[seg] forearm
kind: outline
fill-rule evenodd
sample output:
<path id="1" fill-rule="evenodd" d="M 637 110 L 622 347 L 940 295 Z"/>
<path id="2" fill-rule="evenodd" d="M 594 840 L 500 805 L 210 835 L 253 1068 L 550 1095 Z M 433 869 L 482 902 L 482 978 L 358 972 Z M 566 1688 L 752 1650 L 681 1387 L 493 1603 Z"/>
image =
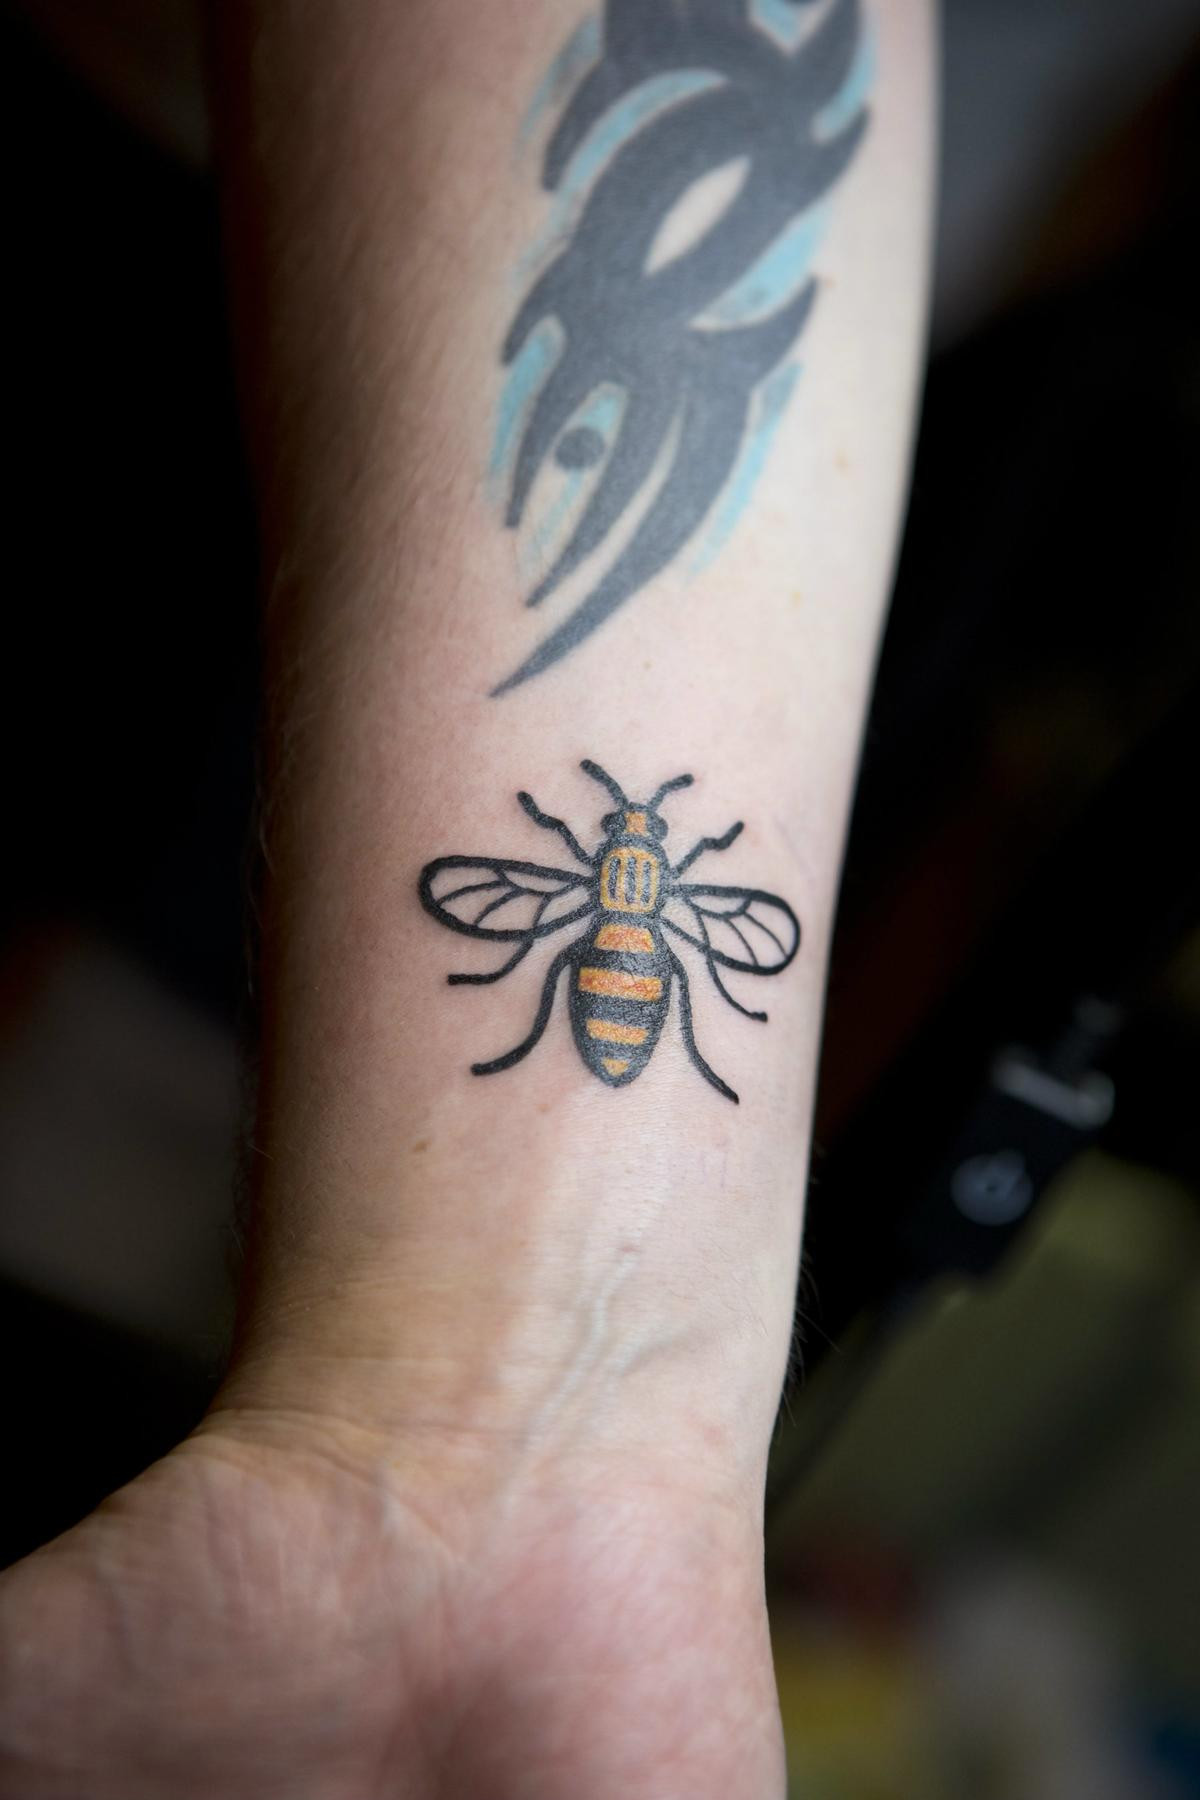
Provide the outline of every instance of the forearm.
<path id="1" fill-rule="evenodd" d="M 506 378 L 500 348 L 533 278 L 513 271 L 543 226 L 548 202 L 515 149 L 523 103 L 583 13 L 547 4 L 378 3 L 284 8 L 263 0 L 227 29 L 254 35 L 253 72 L 227 142 L 244 341 L 250 348 L 272 585 L 268 616 L 272 691 L 264 982 L 265 1020 L 253 1304 L 233 1399 L 283 1407 L 328 1404 L 367 1423 L 459 1441 L 473 1433 L 559 1453 L 579 1431 L 689 1462 L 706 1483 L 757 1480 L 787 1352 L 826 952 L 845 820 L 900 508 L 921 319 L 929 172 L 929 20 L 920 0 L 871 10 L 877 71 L 866 134 L 830 189 L 816 300 L 785 361 L 803 364 L 745 513 L 705 566 L 740 459 L 680 547 L 554 661 L 538 651 L 595 589 L 680 459 L 714 442 L 725 423 L 704 408 L 663 438 L 653 472 L 587 568 L 533 609 L 503 508 L 513 506 L 514 445 L 489 492 L 486 461 Z M 662 1035 L 633 1080 L 604 1079 L 587 1025 L 583 955 L 606 921 L 597 874 L 517 805 L 523 789 L 596 854 L 613 801 L 578 768 L 586 757 L 606 768 L 634 803 L 684 771 L 696 781 L 661 802 L 669 863 L 743 819 L 743 833 L 677 878 L 765 891 L 784 900 L 803 925 L 798 955 L 766 980 L 715 969 L 758 1023 L 726 1003 L 705 955 L 649 914 L 656 999 L 613 1007 L 608 1024 Z M 513 859 L 587 875 L 578 897 L 593 908 L 492 985 L 446 985 L 448 973 L 493 971 L 519 946 L 450 935 L 418 901 L 422 867 L 447 854 Z M 487 1076 L 470 1072 L 525 1039 L 557 953 L 565 952 L 545 1034 L 525 1060 Z M 739 1104 L 709 1082 L 686 1044 L 682 968 L 690 985 L 698 1052 Z M 674 222 L 687 242 L 705 202 L 693 195 Z M 614 1041 L 612 1066 L 643 1052 Z"/>

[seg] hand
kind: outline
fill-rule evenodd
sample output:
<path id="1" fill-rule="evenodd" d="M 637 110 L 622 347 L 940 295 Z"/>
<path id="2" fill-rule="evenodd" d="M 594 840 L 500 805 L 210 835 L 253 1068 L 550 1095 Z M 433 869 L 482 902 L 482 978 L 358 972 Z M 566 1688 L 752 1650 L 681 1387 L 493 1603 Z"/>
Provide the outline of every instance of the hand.
<path id="1" fill-rule="evenodd" d="M 569 1456 L 508 1431 L 501 1442 L 430 1443 L 415 1433 L 381 1435 L 328 1409 L 307 1415 L 257 1407 L 251 1385 L 170 1456 L 0 1582 L 0 1793 L 4 1800 L 476 1800 L 775 1800 L 784 1791 L 779 1729 L 762 1594 L 758 1495 L 718 1498 L 663 1456 L 630 1460 L 597 1425 L 590 1446 L 575 1431 Z"/>

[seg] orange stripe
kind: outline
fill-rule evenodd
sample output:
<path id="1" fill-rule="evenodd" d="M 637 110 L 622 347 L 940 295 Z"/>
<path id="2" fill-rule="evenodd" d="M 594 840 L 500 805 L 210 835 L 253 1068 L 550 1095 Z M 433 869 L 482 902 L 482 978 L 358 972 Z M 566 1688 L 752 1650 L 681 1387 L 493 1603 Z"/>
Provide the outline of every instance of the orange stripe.
<path id="1" fill-rule="evenodd" d="M 629 1061 L 606 1056 L 602 1061 L 604 1067 L 610 1075 L 615 1077 L 624 1073 L 629 1067 Z"/>
<path id="2" fill-rule="evenodd" d="M 618 924 L 608 924 L 603 926 L 594 941 L 595 947 L 605 950 L 650 954 L 654 949 L 654 941 L 650 931 L 642 927 Z"/>
<path id="3" fill-rule="evenodd" d="M 657 977 L 642 977 L 629 974 L 623 971 L 585 967 L 579 970 L 579 991 L 648 1002 L 662 997 L 662 981 Z"/>
<path id="4" fill-rule="evenodd" d="M 591 1038 L 606 1042 L 635 1046 L 641 1045 L 647 1037 L 646 1028 L 621 1024 L 607 1019 L 589 1018 L 586 1022 L 587 1033 Z"/>

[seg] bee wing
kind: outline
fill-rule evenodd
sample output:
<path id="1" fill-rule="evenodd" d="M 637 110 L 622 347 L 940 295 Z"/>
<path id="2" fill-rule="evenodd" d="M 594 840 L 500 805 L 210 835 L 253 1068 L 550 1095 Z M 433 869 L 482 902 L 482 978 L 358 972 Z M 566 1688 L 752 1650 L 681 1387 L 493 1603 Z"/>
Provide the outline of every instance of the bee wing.
<path id="1" fill-rule="evenodd" d="M 473 937 L 513 942 L 544 937 L 592 911 L 589 875 L 518 861 L 474 856 L 444 856 L 425 866 L 418 885 L 421 904 L 438 922 L 459 933 Z"/>
<path id="2" fill-rule="evenodd" d="M 695 947 L 710 962 L 748 974 L 769 975 L 782 971 L 796 956 L 802 932 L 797 917 L 785 900 L 762 890 L 697 883 L 679 883 L 662 920 L 669 930 Z M 672 906 L 677 917 L 669 915 Z"/>

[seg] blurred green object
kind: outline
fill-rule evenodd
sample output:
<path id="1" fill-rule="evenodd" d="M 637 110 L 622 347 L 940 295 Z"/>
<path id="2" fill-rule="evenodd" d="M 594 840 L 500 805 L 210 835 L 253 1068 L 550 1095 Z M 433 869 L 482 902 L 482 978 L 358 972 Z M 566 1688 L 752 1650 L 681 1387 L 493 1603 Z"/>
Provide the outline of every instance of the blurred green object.
<path id="1" fill-rule="evenodd" d="M 928 1291 L 863 1375 L 854 1336 L 822 1365 L 781 1436 L 781 1460 L 810 1430 L 821 1446 L 804 1476 L 775 1508 L 767 1541 L 779 1670 L 797 1791 L 810 1800 L 933 1800 L 944 1794 L 991 1800 L 1174 1794 L 1103 1743 L 1134 1704 L 1200 1717 L 1200 1209 L 1188 1189 L 1160 1175 L 1090 1151 L 1060 1177 L 1026 1236 L 990 1281 Z M 881 1558 L 897 1570 L 890 1592 L 911 1598 L 879 1606 Z M 1033 1772 L 1058 1758 L 1057 1786 Z M 1084 1772 L 1102 1747 L 1105 1776 Z"/>
<path id="2" fill-rule="evenodd" d="M 931 1697 L 912 1652 L 901 1642 L 840 1639 L 808 1632 L 786 1618 L 774 1628 L 776 1667 L 788 1754 L 789 1792 L 799 1800 L 921 1800 L 960 1800 L 949 1784 L 945 1758 L 939 1755 L 937 1724 Z"/>

